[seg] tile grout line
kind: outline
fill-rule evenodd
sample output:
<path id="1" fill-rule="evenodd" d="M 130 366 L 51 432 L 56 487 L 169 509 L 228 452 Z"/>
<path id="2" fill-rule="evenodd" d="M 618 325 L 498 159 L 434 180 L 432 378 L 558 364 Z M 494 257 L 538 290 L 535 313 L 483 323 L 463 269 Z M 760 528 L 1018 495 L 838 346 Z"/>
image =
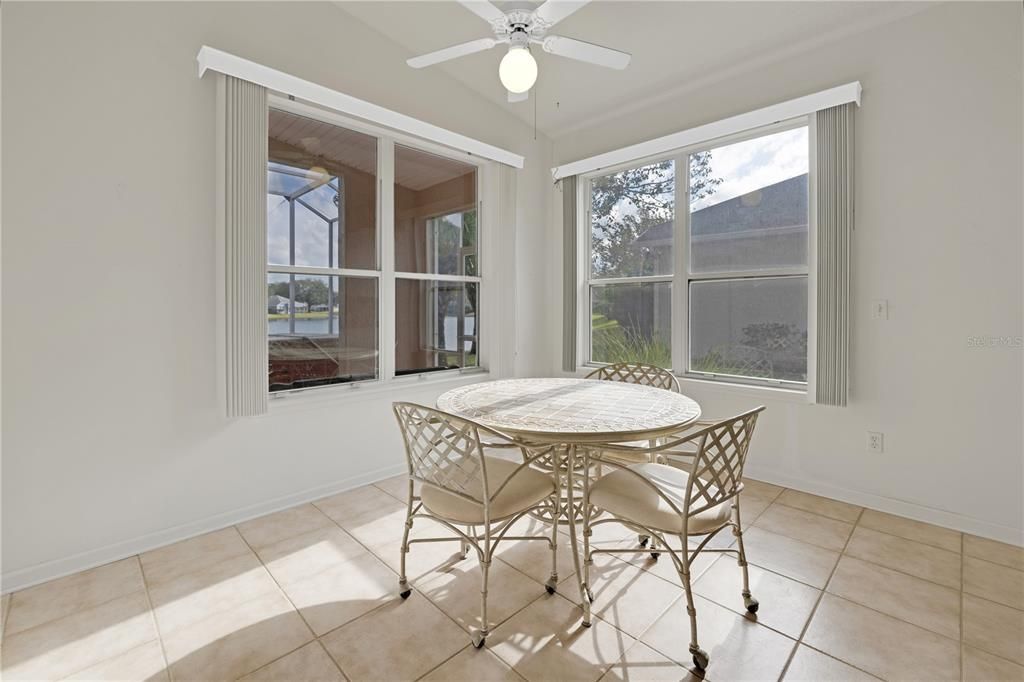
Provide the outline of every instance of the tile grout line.
<path id="1" fill-rule="evenodd" d="M 145 570 L 141 560 L 141 555 L 136 554 L 135 557 L 143 583 L 146 598 L 157 639 L 161 652 L 164 663 L 164 668 L 167 674 L 167 678 L 173 682 L 173 678 L 160 627 L 155 613 L 155 609 L 149 589 L 148 581 L 145 574 Z"/>
<path id="2" fill-rule="evenodd" d="M 670 652 L 663 652 L 643 641 L 642 637 L 646 635 L 662 617 L 680 602 L 685 601 L 685 594 L 683 586 L 661 576 L 643 566 L 639 566 L 617 554 L 610 554 L 611 557 L 673 587 L 680 592 L 638 636 L 634 636 L 622 629 L 612 621 L 595 613 L 594 616 L 617 631 L 632 639 L 634 646 L 638 643 L 664 656 L 668 660 L 682 668 L 692 675 L 692 671 L 685 662 L 674 659 Z M 719 555 L 696 577 L 691 580 L 693 586 L 718 562 L 725 559 L 724 552 L 714 552 Z M 695 592 L 695 596 L 699 596 L 713 604 L 742 617 L 742 616 L 729 607 L 718 602 L 704 595 Z M 773 628 L 755 621 L 756 624 L 792 640 L 792 637 Z M 786 489 L 781 489 L 755 518 L 759 517 Z M 602 671 L 602 676 L 617 663 L 623 660 L 628 651 Z M 650 551 L 645 549 L 637 552 L 646 554 Z M 630 538 L 626 537 L 620 543 L 628 542 Z M 729 546 L 735 545 L 735 539 Z M 689 545 L 687 541 L 687 553 Z"/>
<path id="3" fill-rule="evenodd" d="M 25 629 L 11 634 L 10 637 L 15 637 L 69 618 L 83 611 L 90 611 L 102 607 L 115 601 L 141 593 L 145 594 L 151 617 L 155 620 L 155 614 L 152 607 L 152 603 L 143 577 L 144 590 L 136 590 L 122 594 L 103 601 L 79 611 L 73 611 L 65 615 L 37 624 Z M 69 673 L 63 679 L 94 666 L 111 661 L 123 655 L 140 648 L 145 645 L 155 641 L 160 644 L 165 666 L 165 671 L 167 671 L 167 661 L 166 656 L 163 652 L 163 644 L 159 634 L 159 628 L 156 629 L 157 638 L 135 645 L 120 653 L 99 659 Z M 119 562 L 126 561 L 133 558 L 138 559 L 139 555 L 133 555 L 116 561 Z M 13 599 L 14 593 L 10 593 L 11 597 L 9 600 L 8 608 L 10 608 L 10 603 Z M 2 670 L 0 670 L 0 680 L 2 680 Z M 6 622 L 4 622 L 4 635 L 6 628 Z M 170 677 L 169 670 L 168 677 Z"/>
<path id="4" fill-rule="evenodd" d="M 44 621 L 10 634 L 6 633 L 6 621 L 4 621 L 3 632 L 3 638 L 19 636 L 35 629 L 61 621 L 84 611 L 89 611 L 106 605 L 119 599 L 124 598 L 143 590 L 133 590 L 103 600 L 82 609 L 75 610 L 63 615 Z M 51 581 L 30 586 L 18 591 L 9 593 L 8 610 L 12 608 L 14 596 L 21 592 L 64 579 L 117 563 L 125 562 L 131 559 L 139 557 L 141 555 L 132 555 L 105 564 L 57 578 Z"/>
<path id="5" fill-rule="evenodd" d="M 842 550 L 831 549 L 809 543 L 804 540 L 784 535 L 758 526 L 758 530 L 772 534 L 790 540 L 794 540 L 810 546 L 816 549 L 820 549 L 835 553 L 837 552 L 842 556 L 846 556 L 879 567 L 921 580 L 930 584 L 950 590 L 954 590 L 957 588 L 951 587 L 947 584 L 940 583 L 921 576 L 910 573 L 902 569 L 884 565 L 870 559 L 847 553 L 846 550 L 850 540 L 854 534 L 851 532 L 846 544 Z M 918 542 L 909 538 L 893 535 L 865 527 L 868 530 L 892 537 L 904 542 L 916 543 L 931 549 L 936 549 L 947 552 L 951 554 L 956 554 L 956 552 Z M 822 589 L 786 575 L 761 566 L 755 562 L 750 562 L 764 569 L 810 586 L 816 589 Z M 861 526 L 855 525 L 853 531 Z"/>
<path id="6" fill-rule="evenodd" d="M 825 657 L 829 658 L 866 675 L 880 682 L 888 682 L 880 677 L 842 659 L 836 656 L 804 642 L 798 643 L 798 648 L 802 646 L 818 653 Z"/>
<path id="7" fill-rule="evenodd" d="M 312 501 L 309 504 L 313 505 L 317 510 L 327 518 L 344 533 L 363 548 L 372 556 L 383 565 L 397 577 L 398 577 L 398 573 L 375 553 L 366 545 L 340 525 L 340 523 L 324 511 Z M 392 602 L 388 601 L 353 619 L 336 627 L 320 636 L 316 636 L 315 631 L 314 634 L 318 641 L 334 632 L 355 622 L 389 605 Z M 455 624 L 461 631 L 465 632 L 465 628 L 454 618 L 438 606 L 410 582 L 408 584 L 409 588 L 413 590 L 414 593 L 418 594 L 430 604 L 434 608 Z M 341 671 L 346 678 L 350 677 L 345 672 L 340 663 L 330 653 L 330 652 L 325 645 L 323 649 L 327 650 L 330 657 L 335 663 Z M 442 665 L 464 649 L 461 648 L 438 665 Z M 393 495 L 384 491 L 373 484 L 368 484 L 395 499 Z M 436 666 L 424 674 L 428 674 L 439 666 Z M 523 607 L 524 608 L 537 600 L 533 600 Z M 537 597 L 540 599 L 543 595 L 543 594 Z M 409 502 L 406 499 L 406 504 Z"/>
<path id="8" fill-rule="evenodd" d="M 410 582 L 409 587 L 417 594 L 450 620 L 457 625 L 459 629 L 465 632 L 465 628 L 452 616 L 448 612 L 435 602 L 424 592 Z M 556 596 L 543 593 L 530 600 L 501 621 L 495 623 L 495 630 L 500 626 L 530 606 L 547 596 Z M 422 679 L 436 670 L 473 644 L 470 643 L 455 652 L 450 656 L 425 672 L 417 680 Z M 324 634 L 324 637 L 335 631 L 377 611 L 387 605 L 387 602 L 339 626 Z M 543 584 L 536 581 L 536 580 L 505 561 L 501 561 L 505 565 L 543 587 Z M 489 652 L 509 668 L 514 670 L 509 664 L 492 652 Z M 383 563 L 375 554 L 373 556 Z M 500 560 L 500 556 L 495 558 Z"/>
<path id="9" fill-rule="evenodd" d="M 242 540 L 256 558 L 260 565 L 263 568 L 280 592 L 285 598 L 313 636 L 313 641 L 319 641 L 316 631 L 311 626 L 302 613 L 281 585 L 277 579 L 266 565 L 262 558 L 245 537 L 238 525 L 235 525 L 234 528 Z M 257 671 L 276 662 L 302 648 L 311 642 L 307 641 L 293 649 L 257 668 L 246 672 L 240 678 Z M 298 507 L 304 505 L 295 505 Z M 345 671 L 341 671 L 343 675 Z"/>
<path id="10" fill-rule="evenodd" d="M 843 548 L 839 553 L 826 581 L 820 592 L 816 601 L 797 639 L 796 645 L 793 648 L 782 670 L 778 679 L 781 682 L 785 676 L 806 634 L 827 591 L 828 586 L 834 575 L 849 543 L 853 536 L 854 531 L 859 524 L 860 520 L 864 513 L 864 508 L 862 508 L 854 524 Z"/>
<path id="11" fill-rule="evenodd" d="M 471 642 L 470 642 L 442 661 L 425 672 L 421 675 L 415 678 L 416 682 L 422 680 L 434 672 L 467 649 L 473 646 Z"/>

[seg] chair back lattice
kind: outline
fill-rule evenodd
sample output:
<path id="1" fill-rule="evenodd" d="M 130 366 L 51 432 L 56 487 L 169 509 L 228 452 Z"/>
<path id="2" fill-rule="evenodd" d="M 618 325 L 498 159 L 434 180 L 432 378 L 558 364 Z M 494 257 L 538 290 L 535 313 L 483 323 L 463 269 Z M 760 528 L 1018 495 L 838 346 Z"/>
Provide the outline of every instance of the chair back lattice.
<path id="1" fill-rule="evenodd" d="M 472 422 L 438 410 L 413 403 L 395 402 L 393 407 L 403 438 L 411 477 L 438 487 L 462 497 L 482 503 L 489 501 L 489 495 L 486 472 L 478 425 Z"/>
<path id="2" fill-rule="evenodd" d="M 694 458 L 685 496 L 686 512 L 691 516 L 716 506 L 735 496 L 739 491 L 748 450 L 758 416 L 766 408 L 762 406 L 742 414 L 718 422 L 691 435 L 688 439 L 698 445 Z"/>
<path id="3" fill-rule="evenodd" d="M 651 386 L 677 392 L 681 392 L 678 381 L 671 371 L 655 366 L 646 364 L 621 362 L 602 366 L 589 373 L 585 378 L 592 378 Z"/>

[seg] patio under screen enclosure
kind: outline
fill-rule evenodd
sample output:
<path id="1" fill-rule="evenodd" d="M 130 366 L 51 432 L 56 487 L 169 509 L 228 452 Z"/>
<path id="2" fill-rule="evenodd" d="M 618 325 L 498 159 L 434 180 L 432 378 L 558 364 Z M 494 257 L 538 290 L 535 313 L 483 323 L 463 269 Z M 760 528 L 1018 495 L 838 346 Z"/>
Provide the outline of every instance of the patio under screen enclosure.
<path id="1" fill-rule="evenodd" d="M 381 283 L 379 219 L 378 138 L 289 112 L 270 110 L 267 180 L 267 306 L 270 391 L 278 391 L 377 378 L 380 368 L 379 326 Z M 477 349 L 478 244 L 477 235 L 477 166 L 394 144 L 395 376 L 477 366 Z"/>

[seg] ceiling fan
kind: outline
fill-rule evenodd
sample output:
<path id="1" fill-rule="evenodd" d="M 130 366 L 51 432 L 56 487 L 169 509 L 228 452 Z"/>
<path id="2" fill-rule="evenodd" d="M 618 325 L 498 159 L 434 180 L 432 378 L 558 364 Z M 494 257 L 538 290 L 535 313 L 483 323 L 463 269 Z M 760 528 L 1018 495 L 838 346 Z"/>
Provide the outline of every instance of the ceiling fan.
<path id="1" fill-rule="evenodd" d="M 537 77 L 537 64 L 530 52 L 530 44 L 537 44 L 548 53 L 619 70 L 625 69 L 630 62 L 631 54 L 576 39 L 546 34 L 553 26 L 587 4 L 590 0 L 548 0 L 535 9 L 516 9 L 504 12 L 487 0 L 459 0 L 459 3 L 490 24 L 494 37 L 481 38 L 418 56 L 406 61 L 412 68 L 421 68 L 507 44 L 509 48 L 499 67 L 499 77 L 508 94 L 508 102 L 525 101 Z"/>

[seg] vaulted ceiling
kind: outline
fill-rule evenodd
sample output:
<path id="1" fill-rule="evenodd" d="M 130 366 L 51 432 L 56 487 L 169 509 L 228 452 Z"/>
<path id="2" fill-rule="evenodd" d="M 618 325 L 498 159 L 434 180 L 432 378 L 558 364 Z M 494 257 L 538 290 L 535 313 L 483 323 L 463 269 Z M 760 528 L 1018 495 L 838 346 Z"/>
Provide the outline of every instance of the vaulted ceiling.
<path id="1" fill-rule="evenodd" d="M 504 50 L 500 47 L 429 68 L 440 69 L 510 111 L 552 138 L 567 134 L 586 120 L 627 108 L 666 91 L 685 88 L 697 82 L 777 56 L 797 53 L 802 49 L 925 9 L 932 3 L 906 2 L 625 2 L 596 0 L 557 25 L 552 32 L 631 52 L 634 58 L 626 71 L 614 71 L 532 50 L 539 64 L 539 78 L 528 102 L 510 104 L 496 74 Z M 385 35 L 407 51 L 408 57 L 492 34 L 488 24 L 455 2 L 338 2 L 340 8 Z M 540 4 L 527 2 L 495 2 L 503 10 Z"/>

